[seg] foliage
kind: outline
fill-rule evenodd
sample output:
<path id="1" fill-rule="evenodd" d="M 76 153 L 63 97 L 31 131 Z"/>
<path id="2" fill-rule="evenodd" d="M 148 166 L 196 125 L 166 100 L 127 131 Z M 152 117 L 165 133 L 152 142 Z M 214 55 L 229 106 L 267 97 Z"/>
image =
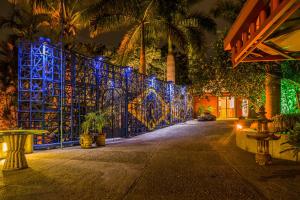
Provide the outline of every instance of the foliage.
<path id="1" fill-rule="evenodd" d="M 282 78 L 291 80 L 292 81 L 296 83 L 300 83 L 300 62 L 298 61 L 285 61 L 281 63 L 281 66 Z"/>
<path id="2" fill-rule="evenodd" d="M 194 61 L 191 66 L 189 74 L 192 81 L 194 85 L 194 92 L 202 96 L 206 92 L 210 92 L 215 95 L 221 95 L 224 91 L 229 92 L 231 96 L 236 96 L 247 99 L 251 105 L 257 108 L 264 104 L 262 96 L 264 89 L 264 84 L 265 74 L 264 67 L 260 65 L 255 63 L 251 64 L 245 63 L 240 64 L 238 68 L 233 69 L 229 53 L 223 50 L 223 41 L 224 35 L 220 35 L 214 46 L 214 51 L 215 55 L 211 57 L 196 58 L 198 62 Z"/>
<path id="3" fill-rule="evenodd" d="M 212 14 L 217 18 L 221 18 L 226 20 L 231 23 L 233 23 L 237 17 L 243 5 L 246 1 L 246 0 L 221 0 L 217 1 L 216 5 L 211 11 Z"/>
<path id="4" fill-rule="evenodd" d="M 286 131 L 294 129 L 296 123 L 300 123 L 300 113 L 295 113 L 291 114 L 283 114 L 277 115 L 271 118 L 274 127 L 276 131 L 281 132 L 286 132 Z"/>
<path id="5" fill-rule="evenodd" d="M 300 104 L 298 97 L 299 99 L 300 88 L 300 84 L 295 82 L 288 79 L 282 79 L 281 82 L 281 112 L 282 114 L 295 113 L 300 113 L 299 102 Z"/>
<path id="6" fill-rule="evenodd" d="M 35 13 L 34 11 L 35 7 L 31 4 L 25 3 L 12 2 L 14 3 L 10 3 L 11 11 L 9 15 L 4 17 L 0 17 L 0 27 L 6 31 L 7 32 L 16 37 L 18 37 L 14 39 L 23 38 L 25 38 L 31 40 L 40 32 L 42 28 L 49 26 L 50 20 L 51 22 L 50 17 L 48 14 L 40 13 Z M 16 40 L 13 41 L 16 42 Z"/>
<path id="7" fill-rule="evenodd" d="M 145 50 L 144 45 L 159 39 L 160 38 L 167 43 L 170 37 L 172 42 L 170 46 L 175 45 L 180 50 L 191 50 L 198 51 L 201 46 L 203 46 L 203 30 L 214 31 L 216 26 L 213 20 L 209 17 L 201 13 L 189 13 L 188 10 L 187 1 L 183 0 L 166 1 L 164 0 L 149 0 L 145 1 L 135 0 L 107 1 L 99 0 L 97 3 L 91 6 L 85 11 L 86 15 L 92 17 L 91 24 L 91 35 L 96 36 L 104 32 L 112 31 L 124 27 L 129 27 L 129 29 L 122 39 L 118 52 L 119 54 L 119 64 L 124 65 L 128 62 L 128 58 L 133 51 L 135 55 L 136 53 L 135 49 L 140 48 L 140 66 L 144 61 L 143 54 L 145 54 Z M 131 56 L 131 58 L 136 56 Z"/>
<path id="8" fill-rule="evenodd" d="M 212 113 L 214 110 L 215 109 L 211 106 L 210 105 L 206 107 L 204 105 L 200 105 L 199 109 L 198 110 L 198 115 L 201 116 L 205 113 Z"/>
<path id="9" fill-rule="evenodd" d="M 56 41 L 60 41 L 62 39 L 65 45 L 65 48 L 69 49 L 73 48 L 74 39 L 77 35 L 79 30 L 87 26 L 87 21 L 82 15 L 84 3 L 77 0 L 63 0 L 65 1 L 57 0 L 33 0 L 36 2 L 35 6 L 33 10 L 35 14 L 42 14 L 46 15 L 50 17 L 49 28 L 45 34 Z"/>
<path id="10" fill-rule="evenodd" d="M 298 157 L 300 150 L 300 123 L 298 122 L 297 122 L 294 127 L 294 128 L 289 130 L 288 139 L 288 141 L 284 143 L 283 143 L 280 145 L 288 144 L 289 146 L 279 153 L 283 153 L 289 151 L 293 151 L 294 157 L 296 157 L 297 162 L 298 161 Z"/>
<path id="11" fill-rule="evenodd" d="M 161 80 L 165 80 L 165 70 L 166 66 L 165 59 L 162 55 L 162 49 L 155 48 L 153 45 L 149 45 L 146 49 L 146 56 L 147 64 L 146 62 L 147 70 L 147 74 L 154 75 L 159 79 Z M 133 53 L 128 56 L 127 60 L 126 65 L 134 67 L 136 69 L 138 69 L 139 63 L 139 55 L 140 51 L 138 50 L 134 50 Z"/>
<path id="12" fill-rule="evenodd" d="M 90 129 L 94 127 L 95 127 L 95 130 L 99 132 L 97 133 L 102 133 L 102 130 L 104 126 L 106 123 L 107 117 L 105 112 L 91 112 L 85 115 L 85 119 L 81 126 L 82 129 L 84 134 L 88 134 Z"/>
<path id="13" fill-rule="evenodd" d="M 299 100 L 300 94 L 300 63 L 296 61 L 286 61 L 282 63 L 281 64 L 282 79 L 281 82 L 281 113 L 287 114 L 288 113 L 299 113 L 300 111 L 300 98 Z"/>
<path id="14" fill-rule="evenodd" d="M 199 11 L 195 12 L 192 12 L 189 10 L 188 1 L 180 0 L 171 1 L 167 2 L 160 0 L 157 8 L 159 12 L 160 18 L 157 24 L 157 32 L 163 37 L 164 41 L 168 42 L 170 46 L 174 45 L 179 51 L 184 52 L 188 52 L 199 53 L 204 45 L 205 41 L 204 31 L 211 33 L 215 33 L 216 29 L 216 24 L 213 19 L 209 16 Z"/>
<path id="15" fill-rule="evenodd" d="M 174 53 L 176 65 L 175 67 L 176 75 L 175 73 L 176 84 L 183 85 L 190 85 L 191 83 L 191 81 L 188 75 L 189 71 L 189 61 L 188 56 L 186 53 L 176 52 Z"/>
<path id="16" fill-rule="evenodd" d="M 107 32 L 114 31 L 124 27 L 130 27 L 126 34 L 124 36 L 119 47 L 118 52 L 120 56 L 119 58 L 119 62 L 122 66 L 126 63 L 126 59 L 129 53 L 133 51 L 137 47 L 141 44 L 141 49 L 142 53 L 146 53 L 142 51 L 144 51 L 145 39 L 148 39 L 151 32 L 151 28 L 150 24 L 155 17 L 153 14 L 153 1 L 127 0 L 114 0 L 110 1 L 98 0 L 97 2 L 85 10 L 84 14 L 87 18 L 91 18 L 90 23 L 91 24 L 90 31 L 92 37 L 95 37 L 102 33 Z"/>

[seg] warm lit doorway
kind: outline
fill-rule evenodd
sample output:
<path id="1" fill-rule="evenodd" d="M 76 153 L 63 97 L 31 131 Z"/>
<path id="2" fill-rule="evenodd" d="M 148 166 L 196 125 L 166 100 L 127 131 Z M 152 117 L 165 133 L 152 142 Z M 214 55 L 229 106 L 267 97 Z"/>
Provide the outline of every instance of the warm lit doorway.
<path id="1" fill-rule="evenodd" d="M 233 97 L 218 97 L 218 118 L 224 119 L 229 118 L 235 118 L 236 116 L 235 102 L 235 98 Z"/>

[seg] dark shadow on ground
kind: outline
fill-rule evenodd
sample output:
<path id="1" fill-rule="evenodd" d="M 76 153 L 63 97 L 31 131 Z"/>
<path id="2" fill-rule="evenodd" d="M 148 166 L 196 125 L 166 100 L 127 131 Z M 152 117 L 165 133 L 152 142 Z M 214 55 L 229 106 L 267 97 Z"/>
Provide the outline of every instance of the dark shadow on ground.
<path id="1" fill-rule="evenodd" d="M 298 176 L 300 176 L 300 170 L 296 169 L 290 169 L 288 170 L 280 170 L 274 171 L 273 170 L 272 175 L 266 176 L 261 176 L 260 180 L 263 181 L 267 181 L 267 180 L 280 178 L 281 179 L 293 179 L 297 177 Z"/>

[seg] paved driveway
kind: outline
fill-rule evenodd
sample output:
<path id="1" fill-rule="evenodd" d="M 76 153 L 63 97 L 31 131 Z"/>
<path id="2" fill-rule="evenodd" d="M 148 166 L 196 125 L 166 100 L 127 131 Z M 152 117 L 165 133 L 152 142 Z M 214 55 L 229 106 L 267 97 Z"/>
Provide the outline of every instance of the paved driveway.
<path id="1" fill-rule="evenodd" d="M 126 199 L 132 200 L 141 199 L 168 199 L 172 200 L 197 199 L 294 199 L 300 198 L 300 166 L 292 162 L 275 160 L 272 167 L 260 167 L 255 164 L 253 155 L 237 148 L 234 144 L 233 121 L 202 122 L 191 121 L 186 123 L 173 126 L 142 135 L 129 139 L 119 141 L 104 148 L 98 148 L 83 150 L 78 147 L 67 148 L 62 150 L 55 150 L 41 151 L 27 156 L 31 168 L 24 170 L 0 174 L 0 200 L 32 200 L 39 199 L 46 200 L 50 199 L 61 200 Z M 0 167 L 4 164 L 2 160 Z"/>

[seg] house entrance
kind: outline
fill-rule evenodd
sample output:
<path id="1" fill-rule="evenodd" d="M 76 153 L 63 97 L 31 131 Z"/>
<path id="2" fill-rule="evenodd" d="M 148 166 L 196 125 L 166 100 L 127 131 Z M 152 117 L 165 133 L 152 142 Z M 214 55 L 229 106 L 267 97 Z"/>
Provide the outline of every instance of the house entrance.
<path id="1" fill-rule="evenodd" d="M 218 118 L 224 119 L 229 118 L 235 118 L 236 116 L 236 111 L 235 106 L 236 108 L 235 98 L 233 97 L 218 97 Z"/>

